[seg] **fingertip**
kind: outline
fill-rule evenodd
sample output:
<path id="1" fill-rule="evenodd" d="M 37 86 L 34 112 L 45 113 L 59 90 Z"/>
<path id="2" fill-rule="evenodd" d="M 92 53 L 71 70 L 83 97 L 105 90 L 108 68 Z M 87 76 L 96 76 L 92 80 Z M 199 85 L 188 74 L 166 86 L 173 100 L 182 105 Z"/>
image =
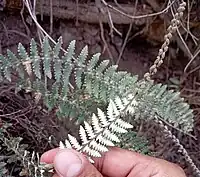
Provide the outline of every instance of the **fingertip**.
<path id="1" fill-rule="evenodd" d="M 52 149 L 48 151 L 43 154 L 42 155 L 40 159 L 41 162 L 49 163 L 53 163 L 55 157 L 59 150 L 59 148 L 54 148 L 56 149 Z"/>
<path id="2" fill-rule="evenodd" d="M 83 163 L 85 159 L 83 158 L 82 154 L 81 154 L 74 150 L 70 149 L 66 149 L 59 151 L 56 155 L 54 159 L 54 166 L 57 173 L 64 177 L 68 176 L 72 177 L 79 176 L 78 174 L 80 174 L 83 169 Z"/>

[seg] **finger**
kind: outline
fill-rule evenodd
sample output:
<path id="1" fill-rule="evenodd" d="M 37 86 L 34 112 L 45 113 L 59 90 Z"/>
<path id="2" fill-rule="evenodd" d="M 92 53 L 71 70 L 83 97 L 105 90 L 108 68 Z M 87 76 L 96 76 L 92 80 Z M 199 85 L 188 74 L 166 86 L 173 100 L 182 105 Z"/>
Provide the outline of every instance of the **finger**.
<path id="1" fill-rule="evenodd" d="M 88 177 L 92 176 L 97 177 L 102 177 L 102 176 L 98 170 L 88 161 L 84 155 L 74 150 L 68 149 L 64 149 L 66 150 L 61 150 L 56 153 L 54 160 L 54 167 L 59 176 L 66 177 Z"/>
<path id="2" fill-rule="evenodd" d="M 139 164 L 139 163 L 144 164 L 149 162 L 149 158 L 148 156 L 144 156 L 134 152 L 125 150 L 118 148 L 110 148 L 110 150 L 101 158 L 97 158 L 93 160 L 95 160 L 95 164 L 94 164 L 101 173 L 107 176 L 114 177 L 116 177 L 127 176 L 134 167 Z M 59 152 L 59 149 L 53 149 L 49 151 L 48 151 L 42 155 L 41 160 L 42 161 L 48 163 L 53 163 L 57 153 Z"/>
<path id="3" fill-rule="evenodd" d="M 141 164 L 144 166 L 151 162 L 151 158 L 147 156 L 142 155 L 131 151 L 120 149 L 121 148 L 112 147 L 108 152 L 104 154 L 102 158 L 97 158 L 93 160 L 95 160 L 95 164 L 94 164 L 99 171 L 104 175 L 106 175 L 112 177 L 118 177 L 127 176 L 131 173 L 134 168 L 140 164 Z"/>
<path id="4" fill-rule="evenodd" d="M 50 163 L 54 163 L 54 167 L 56 171 L 59 174 L 54 174 L 54 176 L 52 177 L 57 177 L 61 176 L 65 177 L 66 176 L 70 176 L 69 172 L 70 173 L 75 173 L 73 174 L 75 177 L 94 176 L 98 176 L 100 177 L 101 175 L 91 163 L 81 154 L 74 150 L 70 150 L 66 149 L 67 150 L 61 150 L 57 148 L 58 149 L 53 149 L 46 152 L 41 156 L 41 162 Z M 73 164 L 74 162 L 76 166 L 72 167 L 68 167 Z M 75 158 L 74 156 L 75 154 Z M 78 165 L 77 163 L 78 161 Z"/>
<path id="5" fill-rule="evenodd" d="M 157 177 L 162 176 L 169 176 L 173 177 L 177 176 L 182 177 L 186 177 L 184 171 L 178 166 L 174 164 L 161 159 L 156 158 L 144 155 L 131 151 L 121 149 L 116 147 L 112 147 L 102 158 L 95 159 L 95 165 L 98 170 L 104 175 L 105 174 L 110 177 L 134 176 L 142 176 L 140 177 L 147 176 L 153 176 Z"/>
<path id="6" fill-rule="evenodd" d="M 95 161 L 95 165 L 100 172 L 105 176 L 113 177 L 130 176 L 147 176 L 147 174 L 150 176 L 158 174 L 160 176 L 159 174 L 163 172 L 166 173 L 170 172 L 171 177 L 172 176 L 176 176 L 185 177 L 185 174 L 183 170 L 179 167 L 178 166 L 163 160 L 143 155 L 130 151 L 114 147 L 109 149 L 111 150 L 104 154 L 102 158 L 98 158 L 94 159 Z M 48 163 L 53 163 L 54 160 L 56 155 L 59 151 L 59 149 L 53 149 L 43 154 L 41 161 Z"/>
<path id="7" fill-rule="evenodd" d="M 58 148 L 54 148 L 56 149 L 52 149 L 46 152 L 41 156 L 40 161 L 43 162 L 50 164 L 53 163 L 54 159 L 56 155 L 60 149 Z"/>

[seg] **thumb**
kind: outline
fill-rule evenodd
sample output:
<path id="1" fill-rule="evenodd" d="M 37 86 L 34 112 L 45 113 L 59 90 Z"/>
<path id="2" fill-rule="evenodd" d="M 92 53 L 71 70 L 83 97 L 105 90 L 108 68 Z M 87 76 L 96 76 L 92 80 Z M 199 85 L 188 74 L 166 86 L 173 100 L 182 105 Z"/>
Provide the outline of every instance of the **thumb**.
<path id="1" fill-rule="evenodd" d="M 54 160 L 54 167 L 57 173 L 60 177 L 91 177 L 102 177 L 102 176 L 98 170 L 84 157 L 84 155 L 74 150 L 68 149 L 64 150 L 62 150 L 57 153 Z"/>

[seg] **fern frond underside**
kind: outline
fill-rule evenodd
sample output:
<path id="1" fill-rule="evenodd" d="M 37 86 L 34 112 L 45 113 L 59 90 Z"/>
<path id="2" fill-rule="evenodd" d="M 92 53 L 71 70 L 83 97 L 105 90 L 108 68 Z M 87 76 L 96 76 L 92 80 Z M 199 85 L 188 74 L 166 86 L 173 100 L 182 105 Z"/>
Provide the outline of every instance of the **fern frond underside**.
<path id="1" fill-rule="evenodd" d="M 126 122 L 121 119 L 122 114 L 128 113 L 129 112 L 134 113 L 135 105 L 136 107 L 137 103 L 134 98 L 134 96 L 133 96 L 128 99 L 125 99 L 121 100 L 118 96 L 114 101 L 110 100 L 107 110 L 107 111 L 106 115 L 101 109 L 98 109 L 97 114 L 98 115 L 93 114 L 92 117 L 92 126 L 88 124 L 90 123 L 84 122 L 84 128 L 81 124 L 79 131 L 79 133 L 81 140 L 81 144 L 78 142 L 76 138 L 69 134 L 68 135 L 68 139 L 66 139 L 64 143 L 60 142 L 60 148 L 73 148 L 79 151 L 80 152 L 87 154 L 88 157 L 97 157 L 101 157 L 101 153 L 105 152 L 109 151 L 108 150 L 107 146 L 114 146 L 114 142 L 120 142 L 120 140 L 117 135 L 117 134 L 122 133 L 126 133 L 128 128 L 129 129 L 134 127 L 130 124 Z M 94 161 L 90 158 L 88 159 L 93 163 Z"/>

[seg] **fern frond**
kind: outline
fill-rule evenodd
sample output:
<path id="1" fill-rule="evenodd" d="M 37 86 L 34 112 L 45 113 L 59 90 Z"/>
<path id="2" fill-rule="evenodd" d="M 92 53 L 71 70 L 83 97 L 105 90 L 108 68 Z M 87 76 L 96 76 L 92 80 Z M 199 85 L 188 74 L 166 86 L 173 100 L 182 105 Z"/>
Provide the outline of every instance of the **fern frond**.
<path id="1" fill-rule="evenodd" d="M 17 84 L 22 88 L 30 90 L 42 95 L 42 99 L 45 100 L 45 104 L 50 110 L 56 107 L 58 117 L 76 117 L 83 120 L 88 117 L 91 117 L 92 113 L 99 107 L 103 108 L 108 104 L 110 99 L 114 100 L 117 109 L 113 107 L 114 114 L 118 114 L 118 109 L 122 111 L 127 103 L 127 99 L 128 95 L 136 95 L 135 99 L 138 103 L 133 113 L 130 105 L 124 114 L 129 113 L 134 115 L 134 119 L 146 119 L 148 116 L 150 120 L 155 117 L 155 115 L 163 121 L 168 123 L 173 126 L 187 132 L 191 131 L 194 119 L 193 113 L 188 104 L 181 98 L 179 93 L 167 90 L 167 86 L 160 84 L 156 84 L 154 85 L 149 82 L 142 80 L 138 80 L 138 77 L 124 71 L 117 71 L 117 66 L 113 65 L 109 65 L 109 60 L 99 61 L 100 54 L 95 54 L 87 62 L 88 48 L 84 47 L 75 61 L 75 41 L 71 42 L 64 56 L 61 56 L 60 51 L 62 41 L 61 37 L 52 50 L 47 38 L 45 38 L 43 43 L 41 56 L 38 52 L 37 46 L 34 40 L 31 41 L 30 58 L 24 47 L 20 43 L 18 49 L 19 57 L 16 56 L 9 51 L 8 52 L 7 57 L 0 55 L 0 64 L 2 80 L 12 81 L 12 74 L 17 72 L 20 76 L 17 81 Z M 100 112 L 101 116 L 100 122 L 101 120 L 106 126 L 105 117 L 109 117 L 113 119 L 112 112 L 107 112 L 107 116 Z M 75 78 L 75 82 L 74 87 L 70 86 L 70 82 Z M 118 95 L 121 99 L 117 100 Z M 32 73 L 33 77 L 29 77 Z"/>
<path id="2" fill-rule="evenodd" d="M 81 144 L 77 141 L 75 137 L 68 135 L 69 141 L 68 140 L 67 141 L 66 147 L 72 147 L 79 151 L 88 155 L 88 157 L 101 157 L 100 153 L 108 151 L 107 147 L 105 146 L 114 146 L 114 145 L 113 141 L 118 142 L 120 141 L 116 133 L 124 133 L 128 131 L 126 129 L 132 128 L 133 126 L 120 119 L 120 113 L 125 111 L 126 110 L 121 110 L 121 112 L 119 110 L 119 114 L 114 114 L 114 113 L 113 109 L 117 109 L 116 108 L 115 104 L 111 99 L 108 107 L 107 112 L 108 117 L 102 110 L 98 108 L 98 116 L 94 115 L 93 113 L 92 120 L 93 123 L 91 127 L 87 122 L 84 122 L 85 126 L 80 126 L 79 132 L 81 139 Z M 60 147 L 63 148 L 65 144 L 61 143 L 60 142 Z M 130 104 L 134 98 L 134 97 L 130 98 L 129 99 Z M 134 106 L 132 106 L 133 111 L 134 110 Z M 125 109 L 127 109 L 126 105 L 125 104 Z M 69 146 L 69 142 L 70 142 L 71 145 Z"/>
<path id="3" fill-rule="evenodd" d="M 146 85 L 147 90 L 146 90 L 142 92 L 137 96 L 136 100 L 139 99 L 140 101 L 137 112 L 138 116 L 146 117 L 147 116 L 151 115 L 155 115 L 159 116 L 161 120 L 168 122 L 175 127 L 179 128 L 185 132 L 189 132 L 192 130 L 194 118 L 193 120 L 193 111 L 189 109 L 189 105 L 185 103 L 184 102 L 183 98 L 180 97 L 180 93 L 172 91 L 173 90 L 167 91 L 166 86 L 164 86 L 160 84 L 156 85 L 152 85 L 148 83 L 144 84 Z M 141 110 L 145 110 L 145 112 L 143 111 Z"/>

